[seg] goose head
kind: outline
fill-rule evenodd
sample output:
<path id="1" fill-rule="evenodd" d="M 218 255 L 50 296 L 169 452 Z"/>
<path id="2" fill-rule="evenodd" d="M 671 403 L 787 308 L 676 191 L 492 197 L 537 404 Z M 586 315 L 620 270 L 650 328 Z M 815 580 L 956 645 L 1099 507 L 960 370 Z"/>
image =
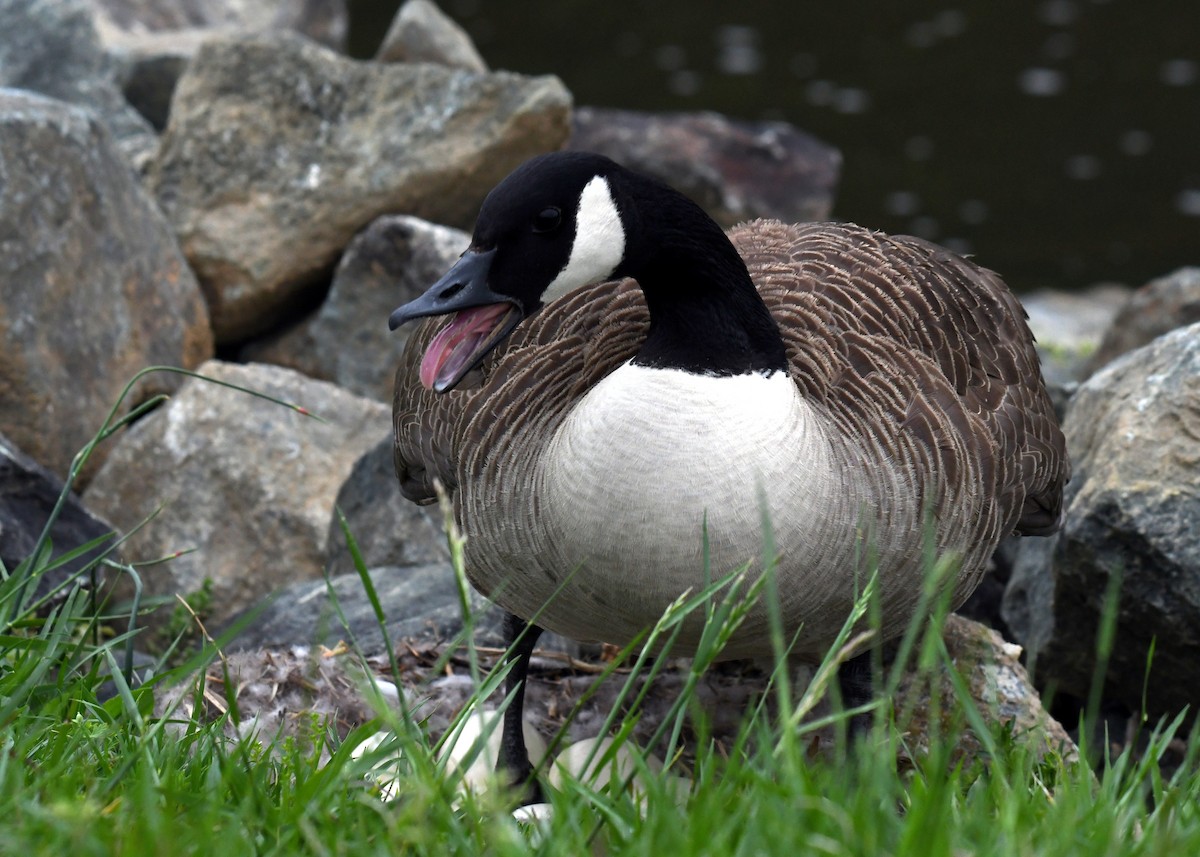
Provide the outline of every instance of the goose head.
<path id="1" fill-rule="evenodd" d="M 452 389 L 517 327 L 551 300 L 577 288 L 626 276 L 636 278 L 646 297 L 651 316 L 650 333 L 635 362 L 714 375 L 786 369 L 782 340 L 740 257 L 718 225 L 693 202 L 666 185 L 626 169 L 606 157 L 588 153 L 559 153 L 538 156 L 520 166 L 488 194 L 478 215 L 470 246 L 452 268 L 421 296 L 395 310 L 388 321 L 391 329 L 421 317 L 453 315 L 432 340 L 420 364 L 419 377 L 424 386 L 442 394 Z"/>

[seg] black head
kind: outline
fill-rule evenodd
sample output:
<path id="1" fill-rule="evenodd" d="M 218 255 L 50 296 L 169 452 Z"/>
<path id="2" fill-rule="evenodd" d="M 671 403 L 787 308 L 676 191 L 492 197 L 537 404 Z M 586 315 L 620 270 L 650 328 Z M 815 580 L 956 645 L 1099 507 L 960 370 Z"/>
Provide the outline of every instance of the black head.
<path id="1" fill-rule="evenodd" d="M 519 167 L 489 193 L 480 210 L 471 245 L 456 264 L 422 296 L 394 311 L 389 321 L 391 329 L 413 319 L 456 312 L 455 318 L 434 338 L 422 362 L 421 381 L 441 393 L 451 389 L 524 319 L 539 309 L 545 301 L 578 287 L 611 278 L 623 262 L 627 236 L 614 180 L 625 171 L 606 157 L 585 153 L 554 153 L 534 158 Z"/>
<path id="2" fill-rule="evenodd" d="M 390 318 L 391 328 L 416 318 L 454 313 L 453 317 L 432 340 L 421 362 L 420 381 L 428 388 L 448 392 L 524 319 L 551 299 L 579 287 L 623 276 L 635 277 L 642 289 L 651 315 L 647 337 L 633 361 L 644 365 L 717 375 L 786 369 L 785 349 L 774 320 L 760 298 L 743 260 L 720 228 L 697 204 L 664 184 L 627 170 L 603 156 L 584 153 L 557 153 L 539 156 L 521 166 L 489 193 L 481 209 L 470 248 L 452 268 L 421 297 L 397 309 Z"/>

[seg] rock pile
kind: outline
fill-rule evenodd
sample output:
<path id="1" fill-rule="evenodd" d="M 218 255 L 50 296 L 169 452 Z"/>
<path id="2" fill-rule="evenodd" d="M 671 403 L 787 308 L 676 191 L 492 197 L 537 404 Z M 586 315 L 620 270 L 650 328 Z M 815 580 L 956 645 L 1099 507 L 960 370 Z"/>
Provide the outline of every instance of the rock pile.
<path id="1" fill-rule="evenodd" d="M 0 361 L 0 429 L 34 458 L 64 477 L 76 452 L 91 438 L 129 380 L 148 365 L 194 367 L 213 353 L 208 311 L 196 280 L 165 217 L 138 182 L 103 120 L 82 108 L 25 91 L 0 89 L 0 168 L 4 179 L 0 231 L 4 238 L 0 262 L 3 299 L 0 314 L 5 346 Z M 123 413 L 157 393 L 177 389 L 180 378 L 160 373 L 143 377 L 120 406 Z M 96 456 L 85 478 L 101 460 Z"/>

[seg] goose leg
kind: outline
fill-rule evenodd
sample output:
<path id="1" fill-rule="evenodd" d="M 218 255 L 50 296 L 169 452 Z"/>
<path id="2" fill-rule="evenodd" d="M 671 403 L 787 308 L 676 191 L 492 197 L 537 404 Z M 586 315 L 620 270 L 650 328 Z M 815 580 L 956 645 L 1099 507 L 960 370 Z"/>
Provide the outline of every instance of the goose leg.
<path id="1" fill-rule="evenodd" d="M 874 694 L 872 660 L 873 654 L 869 649 L 840 664 L 837 675 L 842 707 L 847 710 L 865 705 L 872 701 Z M 870 727 L 872 714 L 868 712 L 853 715 L 848 722 L 848 736 L 852 739 L 866 735 Z"/>
<path id="2" fill-rule="evenodd" d="M 543 629 L 509 612 L 504 618 L 504 635 L 509 660 L 514 662 L 506 678 L 506 693 L 513 697 L 504 715 L 498 764 L 498 769 L 508 772 L 514 785 L 524 788 L 522 804 L 541 802 L 543 798 L 540 787 L 533 775 L 533 766 L 530 760 L 523 730 L 523 713 L 526 687 L 531 655 Z"/>

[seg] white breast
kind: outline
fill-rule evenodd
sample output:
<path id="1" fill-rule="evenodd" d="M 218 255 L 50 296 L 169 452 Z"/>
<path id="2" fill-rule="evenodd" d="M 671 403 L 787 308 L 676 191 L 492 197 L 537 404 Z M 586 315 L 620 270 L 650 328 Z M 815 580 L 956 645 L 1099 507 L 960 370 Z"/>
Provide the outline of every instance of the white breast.
<path id="1" fill-rule="evenodd" d="M 514 612 L 538 616 L 539 624 L 579 639 L 627 640 L 657 620 L 664 608 L 687 590 L 697 591 L 706 584 L 703 552 L 706 530 L 713 578 L 762 558 L 764 510 L 774 524 L 775 544 L 786 561 L 779 584 L 819 613 L 852 586 L 819 587 L 820 577 L 847 571 L 829 560 L 845 548 L 834 530 L 845 523 L 847 498 L 840 489 L 827 436 L 786 374 L 713 377 L 626 364 L 596 385 L 573 410 L 548 443 L 534 487 L 532 568 L 523 569 L 520 582 L 480 581 L 485 590 L 507 589 L 498 599 Z M 765 611 L 750 618 L 747 630 L 762 646 Z M 795 570 L 807 576 L 806 582 L 788 580 Z M 565 590 L 546 606 L 560 585 Z"/>
<path id="2" fill-rule="evenodd" d="M 714 377 L 627 364 L 600 382 L 571 413 L 548 445 L 543 486 L 545 522 L 581 555 L 572 559 L 615 565 L 636 550 L 648 559 L 700 554 L 702 527 L 707 516 L 710 542 L 722 558 L 739 563 L 757 556 L 762 543 L 760 496 L 774 509 L 798 490 L 824 497 L 832 481 L 824 438 L 810 426 L 793 382 L 783 373 Z"/>

